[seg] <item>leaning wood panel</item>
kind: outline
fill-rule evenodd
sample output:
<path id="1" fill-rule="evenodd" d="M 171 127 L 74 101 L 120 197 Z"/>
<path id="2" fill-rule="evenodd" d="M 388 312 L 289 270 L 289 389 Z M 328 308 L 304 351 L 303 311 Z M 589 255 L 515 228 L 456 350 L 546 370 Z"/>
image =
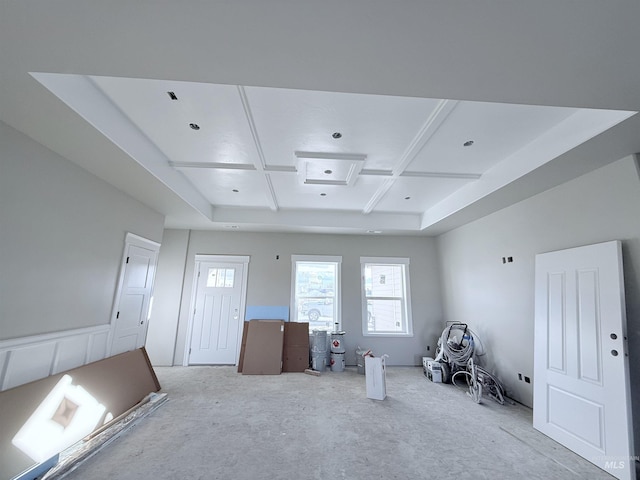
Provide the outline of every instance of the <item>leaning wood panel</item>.
<path id="1" fill-rule="evenodd" d="M 280 374 L 282 370 L 282 358 L 284 334 L 284 322 L 273 320 L 251 320 L 248 327 L 246 348 L 243 361 L 242 370 L 243 375 L 257 375 Z"/>
<path id="2" fill-rule="evenodd" d="M 52 453 L 50 444 L 43 443 L 42 439 L 48 436 L 61 445 L 77 441 L 129 409 L 151 392 L 160 391 L 160 385 L 149 361 L 146 352 L 143 348 L 111 357 L 4 391 L 0 393 L 0 479 L 11 479 L 58 452 Z M 79 438 L 68 438 L 71 431 L 79 432 Z"/>

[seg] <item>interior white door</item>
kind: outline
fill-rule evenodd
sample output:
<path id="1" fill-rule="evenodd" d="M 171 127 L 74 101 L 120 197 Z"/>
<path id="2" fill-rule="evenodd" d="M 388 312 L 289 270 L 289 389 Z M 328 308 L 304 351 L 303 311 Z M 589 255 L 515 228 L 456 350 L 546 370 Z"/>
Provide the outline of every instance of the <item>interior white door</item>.
<path id="1" fill-rule="evenodd" d="M 148 317 L 153 290 L 159 244 L 128 233 L 125 243 L 125 248 L 112 322 L 113 328 L 111 348 L 111 356 L 145 346 L 145 342 L 148 323 Z"/>
<path id="2" fill-rule="evenodd" d="M 244 264 L 240 263 L 208 262 L 200 262 L 197 279 L 197 285 L 189 355 L 189 364 L 235 364 L 238 354 L 238 343 L 242 318 L 241 310 L 244 276 Z"/>
<path id="3" fill-rule="evenodd" d="M 535 428 L 577 453 L 619 479 L 635 479 L 635 463 L 632 456 L 633 442 L 626 334 L 626 319 L 621 248 L 620 242 L 614 241 L 599 244 L 536 255 L 535 290 L 535 336 L 533 424 Z"/>

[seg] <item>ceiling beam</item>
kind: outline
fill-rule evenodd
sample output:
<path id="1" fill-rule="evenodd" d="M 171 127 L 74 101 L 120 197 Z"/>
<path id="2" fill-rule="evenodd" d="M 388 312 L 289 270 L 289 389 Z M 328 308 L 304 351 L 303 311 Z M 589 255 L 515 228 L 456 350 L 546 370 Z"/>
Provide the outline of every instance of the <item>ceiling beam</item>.
<path id="1" fill-rule="evenodd" d="M 251 164 L 230 163 L 216 162 L 191 162 L 169 161 L 170 165 L 175 168 L 181 168 L 185 169 L 190 168 L 211 169 L 234 170 L 238 170 L 257 171 L 255 165 Z"/>
<path id="2" fill-rule="evenodd" d="M 273 211 L 278 211 L 279 207 L 277 199 L 269 173 L 266 173 L 266 161 L 259 137 L 246 92 L 242 85 L 238 85 L 237 88 L 240 98 L 251 133 L 259 160 L 259 162 L 255 164 L 256 169 L 262 173 L 270 209 Z"/>
<path id="3" fill-rule="evenodd" d="M 436 178 L 461 179 L 471 179 L 476 180 L 481 178 L 483 174 L 471 173 L 465 173 L 443 172 L 424 172 L 410 171 L 406 171 L 399 175 L 403 177 Z"/>
<path id="4" fill-rule="evenodd" d="M 411 142 L 392 170 L 392 177 L 383 183 L 374 194 L 363 210 L 363 214 L 369 214 L 392 187 L 396 180 L 404 171 L 414 159 L 448 117 L 458 104 L 458 101 L 444 99 L 440 101 L 425 123 Z"/>

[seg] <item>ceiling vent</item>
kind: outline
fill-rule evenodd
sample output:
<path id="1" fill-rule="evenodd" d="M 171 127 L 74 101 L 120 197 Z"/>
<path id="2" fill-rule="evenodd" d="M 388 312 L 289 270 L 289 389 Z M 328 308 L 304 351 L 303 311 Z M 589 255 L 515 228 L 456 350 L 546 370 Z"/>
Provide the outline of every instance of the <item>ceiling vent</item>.
<path id="1" fill-rule="evenodd" d="M 297 169 L 300 182 L 306 185 L 323 185 L 346 186 L 353 186 L 359 174 L 362 169 L 367 156 L 364 154 L 342 154 L 319 152 L 306 152 L 296 151 L 295 155 L 297 159 Z"/>

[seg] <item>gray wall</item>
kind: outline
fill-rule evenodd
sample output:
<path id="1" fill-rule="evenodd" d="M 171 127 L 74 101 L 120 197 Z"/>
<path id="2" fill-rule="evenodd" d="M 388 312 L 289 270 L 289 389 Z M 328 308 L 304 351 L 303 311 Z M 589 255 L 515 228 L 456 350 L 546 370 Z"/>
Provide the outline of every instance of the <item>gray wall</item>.
<path id="1" fill-rule="evenodd" d="M 497 372 L 515 399 L 532 407 L 532 386 L 517 380 L 518 371 L 532 378 L 534 349 L 534 260 L 535 254 L 617 239 L 622 240 L 626 295 L 632 389 L 635 412 L 640 412 L 640 294 L 640 182 L 635 158 L 628 157 L 548 191 L 440 236 L 438 246 L 441 265 L 445 316 L 447 320 L 468 322 L 488 347 L 487 363 Z M 502 265 L 502 256 L 513 256 L 514 263 Z"/>
<path id="2" fill-rule="evenodd" d="M 247 306 L 289 306 L 291 291 L 291 254 L 342 255 L 342 310 L 343 328 L 347 333 L 345 342 L 347 364 L 355 364 L 355 350 L 357 346 L 372 348 L 376 354 L 389 353 L 389 365 L 419 365 L 428 343 L 434 349 L 436 338 L 443 327 L 442 320 L 438 267 L 434 239 L 421 237 L 405 237 L 256 233 L 191 231 L 186 256 L 186 271 L 182 266 L 185 254 L 184 233 L 168 230 L 165 234 L 165 243 L 160 253 L 160 261 L 164 267 L 172 264 L 173 268 L 159 268 L 157 281 L 159 285 L 184 279 L 183 290 L 163 290 L 165 297 L 156 296 L 154 310 L 161 304 L 174 305 L 177 300 L 181 303 L 174 363 L 182 364 L 185 345 L 195 254 L 250 255 L 247 295 Z M 360 256 L 397 256 L 410 258 L 410 275 L 414 336 L 409 338 L 371 338 L 362 336 L 360 268 Z M 152 332 L 151 338 L 165 338 L 164 348 L 168 348 L 169 338 L 175 334 L 175 325 L 169 317 L 162 322 L 154 323 L 155 313 L 149 331 L 160 328 L 162 332 Z M 162 346 L 157 341 L 157 347 L 148 342 L 149 351 L 157 351 L 155 358 L 166 361 L 166 352 L 160 352 Z M 171 239 L 176 239 L 176 248 L 164 248 Z"/>
<path id="3" fill-rule="evenodd" d="M 181 295 L 187 258 L 186 258 L 190 232 L 186 230 L 165 230 L 159 255 L 154 290 L 154 305 L 152 309 L 146 342 L 146 348 L 151 361 L 154 366 L 172 366 L 173 362 L 180 309 Z"/>
<path id="4" fill-rule="evenodd" d="M 109 323 L 126 231 L 160 242 L 162 238 L 163 217 L 74 164 L 49 150 L 0 121 L 0 340 Z"/>

